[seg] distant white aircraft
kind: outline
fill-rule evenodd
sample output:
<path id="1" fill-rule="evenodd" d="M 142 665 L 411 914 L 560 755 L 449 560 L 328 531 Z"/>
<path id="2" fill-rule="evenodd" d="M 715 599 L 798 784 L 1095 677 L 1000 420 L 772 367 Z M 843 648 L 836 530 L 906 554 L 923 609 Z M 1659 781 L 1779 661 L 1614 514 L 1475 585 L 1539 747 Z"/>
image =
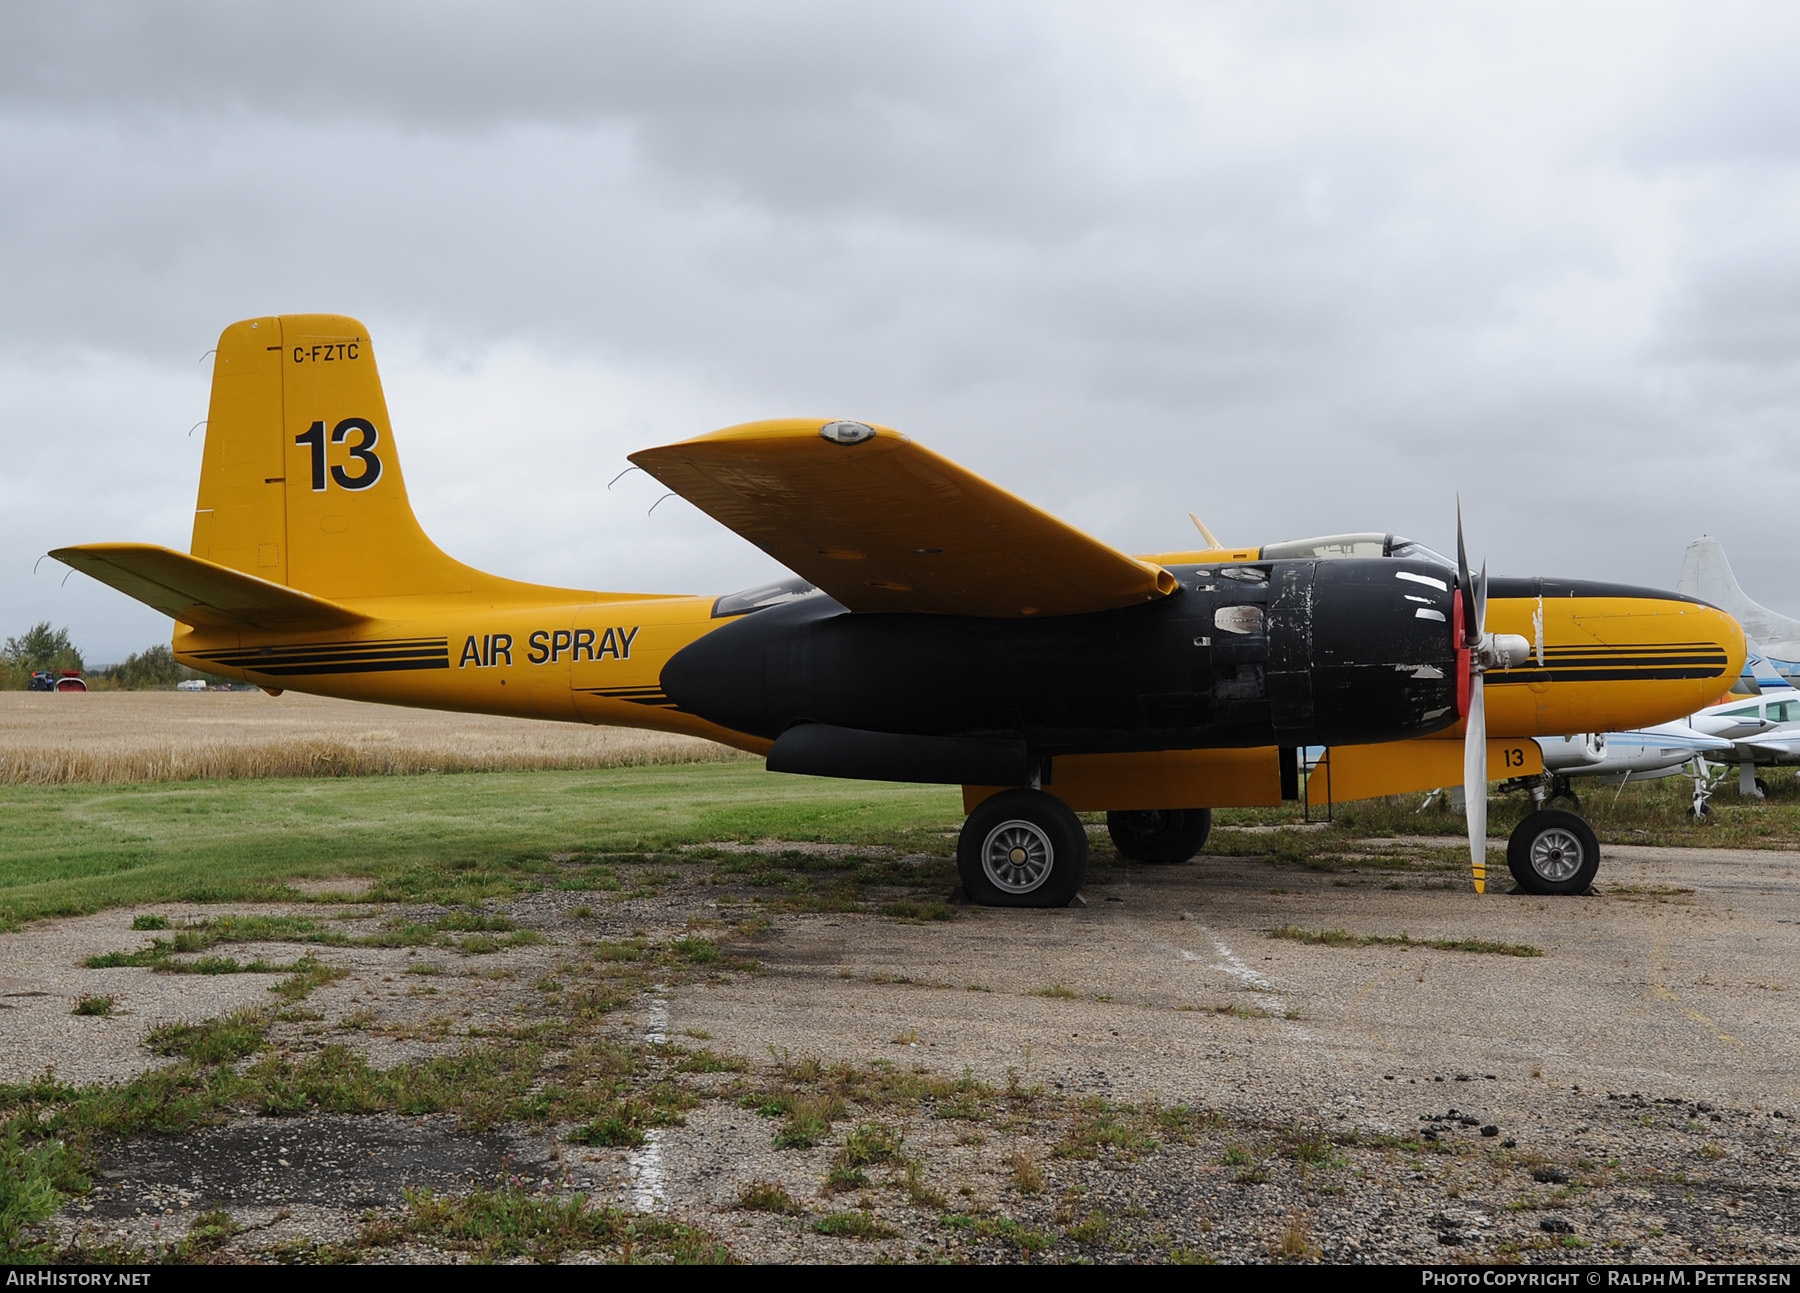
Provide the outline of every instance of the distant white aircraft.
<path id="1" fill-rule="evenodd" d="M 1579 797 L 1571 786 L 1572 779 L 1592 779 L 1599 785 L 1617 785 L 1627 782 L 1688 774 L 1694 781 L 1693 815 L 1704 815 L 1711 793 L 1726 765 L 1738 764 L 1740 795 L 1762 798 L 1769 788 L 1756 774 L 1756 767 L 1800 762 L 1800 691 L 1776 671 L 1776 662 L 1752 649 L 1735 695 L 1685 719 L 1632 731 L 1583 736 L 1538 738 L 1549 782 L 1545 804 L 1561 800 L 1578 807 Z"/>
<path id="2" fill-rule="evenodd" d="M 1704 534 L 1687 546 L 1676 591 L 1709 603 L 1733 616 L 1779 675 L 1789 679 L 1800 673 L 1800 621 L 1780 614 L 1752 601 L 1739 586 L 1720 541 Z"/>
<path id="3" fill-rule="evenodd" d="M 1704 535 L 1687 545 L 1676 590 L 1717 606 L 1737 619 L 1754 645 L 1733 696 L 1685 719 L 1633 731 L 1581 736 L 1537 738 L 1545 759 L 1544 803 L 1580 804 L 1571 781 L 1585 778 L 1603 786 L 1680 775 L 1694 778 L 1693 815 L 1704 815 L 1711 792 L 1726 767 L 1737 764 L 1741 796 L 1761 798 L 1768 791 L 1756 768 L 1800 762 L 1800 693 L 1791 684 L 1800 673 L 1800 622 L 1754 602 L 1741 590 L 1719 539 Z"/>

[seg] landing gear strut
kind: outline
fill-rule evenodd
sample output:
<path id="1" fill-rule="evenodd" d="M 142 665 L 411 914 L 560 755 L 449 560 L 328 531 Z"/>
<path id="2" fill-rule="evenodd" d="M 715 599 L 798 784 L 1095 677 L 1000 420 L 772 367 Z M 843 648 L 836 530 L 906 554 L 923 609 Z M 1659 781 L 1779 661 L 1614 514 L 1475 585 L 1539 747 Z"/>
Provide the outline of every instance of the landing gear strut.
<path id="1" fill-rule="evenodd" d="M 1571 787 L 1569 777 L 1562 775 L 1553 775 L 1550 779 L 1550 786 L 1542 806 L 1558 806 L 1575 813 L 1579 813 L 1581 805 L 1580 797 Z"/>
<path id="2" fill-rule="evenodd" d="M 1693 801 L 1687 813 L 1691 820 L 1699 821 L 1713 814 L 1709 801 L 1717 780 L 1723 771 L 1723 767 L 1710 764 L 1703 756 L 1697 754 L 1687 766 L 1693 785 Z"/>
<path id="3" fill-rule="evenodd" d="M 1076 814 L 1054 795 L 1038 790 L 1014 788 L 985 799 L 967 818 L 958 842 L 958 869 L 965 893 L 978 905 L 1007 907 L 1061 907 L 1069 904 L 1084 880 L 1090 853 L 1085 829 Z"/>

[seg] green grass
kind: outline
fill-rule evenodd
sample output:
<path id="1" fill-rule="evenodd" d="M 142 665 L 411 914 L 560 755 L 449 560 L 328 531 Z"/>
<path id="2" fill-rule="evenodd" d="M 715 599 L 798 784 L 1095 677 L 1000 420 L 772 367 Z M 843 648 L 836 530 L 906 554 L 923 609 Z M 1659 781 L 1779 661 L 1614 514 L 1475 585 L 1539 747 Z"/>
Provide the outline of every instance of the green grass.
<path id="1" fill-rule="evenodd" d="M 805 1212 L 804 1206 L 796 1200 L 779 1184 L 759 1179 L 752 1182 L 741 1191 L 736 1205 L 741 1210 L 770 1212 L 783 1215 L 799 1215 Z"/>
<path id="2" fill-rule="evenodd" d="M 959 828 L 962 814 L 956 789 L 771 775 L 752 762 L 573 771 L 43 787 L 0 785 L 0 923 L 175 901 L 296 899 L 290 880 L 366 876 L 377 883 L 366 899 L 471 903 L 549 887 L 614 887 L 618 861 L 640 861 L 685 845 L 774 839 L 888 846 L 948 854 L 943 832 Z M 717 870 L 763 873 L 795 883 L 797 903 L 828 906 L 834 884 L 913 884 L 920 869 L 871 859 L 789 858 L 716 854 Z M 930 879 L 951 884 L 947 860 Z"/>
<path id="3" fill-rule="evenodd" d="M 655 890 L 637 865 L 687 846 L 769 839 L 893 847 L 936 857 L 926 866 L 867 856 L 823 857 L 778 849 L 771 854 L 694 850 L 719 873 L 772 891 L 770 899 L 795 910 L 863 909 L 869 887 L 928 888 L 955 884 L 948 839 L 963 820 L 956 789 L 770 775 L 754 762 L 585 770 L 60 786 L 0 786 L 0 924 L 160 902 L 299 898 L 290 881 L 343 877 L 373 879 L 368 899 L 474 903 L 547 887 L 618 893 Z M 1774 777 L 1769 801 L 1741 801 L 1727 787 L 1714 798 L 1714 817 L 1690 824 L 1681 778 L 1589 791 L 1583 811 L 1604 842 L 1766 848 L 1800 848 L 1800 787 L 1786 775 Z M 1370 836 L 1457 836 L 1462 817 L 1446 810 L 1416 811 L 1422 795 L 1338 805 L 1329 828 L 1299 836 L 1215 832 L 1208 852 L 1269 856 L 1275 863 L 1333 870 L 1457 871 L 1465 864 L 1452 847 L 1422 841 L 1369 848 Z M 935 894 L 884 898 L 890 919 L 933 921 L 957 915 Z M 1297 823 L 1298 807 L 1219 810 L 1219 826 Z M 1493 798 L 1489 833 L 1502 839 L 1527 808 L 1522 795 Z M 144 915 L 137 927 L 155 930 L 158 916 Z M 499 931 L 468 931 L 478 941 Z"/>
<path id="4" fill-rule="evenodd" d="M 1703 822 L 1690 822 L 1685 814 L 1691 802 L 1691 782 L 1683 776 L 1610 788 L 1574 781 L 1583 801 L 1582 812 L 1603 843 L 1771 849 L 1800 849 L 1800 784 L 1787 768 L 1764 776 L 1772 791 L 1766 801 L 1739 799 L 1732 776 L 1720 782 L 1711 801 L 1713 814 Z M 1268 836 L 1215 830 L 1205 852 L 1237 856 L 1277 855 L 1278 860 L 1334 870 L 1437 869 L 1454 861 L 1449 853 L 1437 858 L 1431 849 L 1418 854 L 1412 867 L 1389 868 L 1382 859 L 1332 857 L 1341 851 L 1361 852 L 1368 837 L 1461 836 L 1464 818 L 1442 799 L 1422 813 L 1423 794 L 1408 794 L 1391 803 L 1381 799 L 1336 805 L 1327 829 L 1302 834 L 1293 844 Z M 1303 812 L 1297 805 L 1273 808 L 1227 809 L 1215 811 L 1216 827 L 1298 824 Z M 1524 794 L 1492 794 L 1489 801 L 1489 839 L 1504 840 L 1530 807 Z M 1315 822 L 1326 815 L 1315 809 Z M 1465 850 L 1459 865 L 1468 866 Z"/>
<path id="5" fill-rule="evenodd" d="M 411 1190 L 406 1195 L 406 1214 L 397 1219 L 372 1222 L 365 1226 L 359 1240 L 366 1247 L 382 1249 L 422 1237 L 435 1246 L 464 1250 L 481 1262 L 524 1257 L 539 1263 L 555 1262 L 571 1252 L 604 1252 L 630 1260 L 692 1264 L 719 1264 L 732 1262 L 730 1251 L 709 1233 L 681 1222 L 632 1216 L 613 1207 L 591 1206 L 583 1195 L 563 1200 L 507 1188 L 453 1196 Z"/>
<path id="6" fill-rule="evenodd" d="M 598 897 L 653 892 L 672 875 L 667 864 L 681 856 L 708 863 L 716 876 L 767 890 L 765 901 L 794 911 L 867 910 L 871 889 L 888 888 L 875 907 L 897 921 L 937 921 L 956 916 L 931 889 L 955 884 L 949 838 L 963 818 L 955 789 L 771 775 L 749 762 L 590 770 L 42 787 L 0 785 L 0 926 L 47 916 L 176 901 L 298 899 L 289 882 L 340 877 L 372 879 L 368 900 L 432 901 L 467 907 L 544 888 L 590 890 Z M 1331 870 L 1454 872 L 1465 866 L 1456 847 L 1415 837 L 1457 835 L 1461 816 L 1435 809 L 1420 814 L 1413 796 L 1396 805 L 1376 800 L 1339 806 L 1328 829 L 1303 835 L 1215 832 L 1209 852 L 1267 856 L 1276 864 Z M 1728 790 L 1715 797 L 1716 815 L 1705 824 L 1688 823 L 1680 785 L 1673 779 L 1589 794 L 1584 810 L 1604 842 L 1800 848 L 1800 788 L 1779 776 L 1767 802 L 1738 801 Z M 715 842 L 754 843 L 763 839 L 847 844 L 850 856 L 821 856 L 778 847 L 767 853 L 707 849 Z M 1220 810 L 1220 826 L 1299 821 L 1298 808 Z M 519 932 L 487 928 L 462 930 L 465 951 L 495 950 Z M 1514 795 L 1492 801 L 1492 834 L 1503 837 L 1525 808 Z M 933 856 L 925 865 L 855 853 L 857 847 L 885 846 Z M 1396 845 L 1367 845 L 1370 836 L 1414 837 Z M 134 925 L 152 931 L 163 918 L 146 912 Z"/>
<path id="7" fill-rule="evenodd" d="M 962 1214 L 944 1216 L 943 1222 L 947 1227 L 968 1233 L 978 1238 L 999 1240 L 1017 1247 L 1026 1252 L 1044 1252 L 1054 1246 L 1055 1241 L 1052 1236 L 1009 1218 L 979 1217 Z"/>
<path id="8" fill-rule="evenodd" d="M 815 1222 L 812 1228 L 820 1233 L 840 1237 L 860 1239 L 882 1239 L 895 1237 L 900 1233 L 882 1222 L 867 1211 L 845 1211 L 828 1214 Z"/>

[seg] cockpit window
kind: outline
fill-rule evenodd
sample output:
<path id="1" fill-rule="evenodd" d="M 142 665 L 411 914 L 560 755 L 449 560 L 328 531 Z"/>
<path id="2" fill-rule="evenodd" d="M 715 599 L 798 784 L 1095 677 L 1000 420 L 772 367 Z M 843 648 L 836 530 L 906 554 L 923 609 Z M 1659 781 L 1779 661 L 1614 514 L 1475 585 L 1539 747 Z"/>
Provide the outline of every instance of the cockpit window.
<path id="1" fill-rule="evenodd" d="M 1379 533 L 1352 533 L 1317 537 L 1266 545 L 1260 550 L 1263 560 L 1288 559 L 1308 559 L 1377 558 L 1387 555 L 1387 535 Z"/>
<path id="2" fill-rule="evenodd" d="M 1440 553 L 1420 543 L 1406 539 L 1400 536 L 1391 536 L 1389 551 L 1387 555 L 1393 557 L 1427 562 L 1441 567 L 1454 573 L 1458 567 L 1452 560 Z"/>
<path id="3" fill-rule="evenodd" d="M 719 618 L 745 614 L 794 601 L 815 591 L 814 586 L 798 577 L 758 586 L 718 598 L 712 608 L 712 618 Z"/>

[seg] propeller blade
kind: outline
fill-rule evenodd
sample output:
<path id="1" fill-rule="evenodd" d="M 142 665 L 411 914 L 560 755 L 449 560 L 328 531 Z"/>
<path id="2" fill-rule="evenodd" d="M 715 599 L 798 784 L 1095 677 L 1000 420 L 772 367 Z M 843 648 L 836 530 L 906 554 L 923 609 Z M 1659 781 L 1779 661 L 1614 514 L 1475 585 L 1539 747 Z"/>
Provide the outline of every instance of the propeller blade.
<path id="1" fill-rule="evenodd" d="M 1459 493 L 1457 499 L 1457 550 L 1459 595 L 1462 601 L 1464 629 L 1464 646 L 1470 646 L 1478 642 L 1482 627 L 1477 615 L 1472 578 L 1466 552 Z"/>
<path id="2" fill-rule="evenodd" d="M 1479 894 L 1484 893 L 1486 880 L 1487 790 L 1487 747 L 1483 679 L 1483 673 L 1477 668 L 1471 676 L 1469 710 L 1466 721 L 1464 796 L 1474 889 Z"/>
<path id="3" fill-rule="evenodd" d="M 1476 584 L 1475 597 L 1475 617 L 1471 631 L 1471 639 L 1478 642 L 1484 639 L 1487 631 L 1485 618 L 1488 598 L 1488 575 L 1485 559 Z"/>

